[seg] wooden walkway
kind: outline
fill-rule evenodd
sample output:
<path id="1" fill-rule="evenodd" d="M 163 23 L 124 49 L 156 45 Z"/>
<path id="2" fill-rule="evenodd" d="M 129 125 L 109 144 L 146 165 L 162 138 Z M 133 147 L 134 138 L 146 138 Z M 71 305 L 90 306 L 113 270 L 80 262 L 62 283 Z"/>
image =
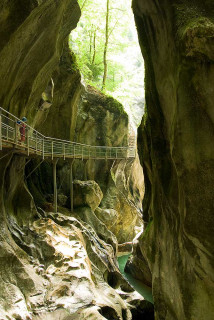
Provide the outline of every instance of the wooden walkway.
<path id="1" fill-rule="evenodd" d="M 20 134 L 20 127 L 22 126 L 23 122 L 12 114 L 0 107 L 0 150 L 7 148 L 14 148 L 17 153 L 24 154 L 28 156 L 38 156 L 43 159 L 47 158 L 56 159 L 89 159 L 118 159 L 135 158 L 135 146 L 130 138 L 130 144 L 126 147 L 118 147 L 96 146 L 82 144 L 78 143 L 44 136 L 32 127 L 26 124 L 26 127 L 24 137 Z M 22 137 L 24 141 L 20 141 Z"/>

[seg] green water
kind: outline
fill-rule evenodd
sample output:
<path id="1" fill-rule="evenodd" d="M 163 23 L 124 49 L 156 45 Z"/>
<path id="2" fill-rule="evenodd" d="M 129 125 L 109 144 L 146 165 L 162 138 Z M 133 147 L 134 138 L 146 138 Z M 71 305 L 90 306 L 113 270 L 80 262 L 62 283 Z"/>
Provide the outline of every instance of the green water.
<path id="1" fill-rule="evenodd" d="M 120 257 L 118 257 L 118 262 L 120 270 L 122 274 L 127 280 L 134 288 L 137 292 L 143 296 L 145 300 L 147 300 L 153 303 L 152 290 L 147 286 L 141 283 L 140 281 L 133 278 L 132 275 L 129 274 L 124 271 L 125 266 L 130 254 L 129 255 L 125 255 Z"/>

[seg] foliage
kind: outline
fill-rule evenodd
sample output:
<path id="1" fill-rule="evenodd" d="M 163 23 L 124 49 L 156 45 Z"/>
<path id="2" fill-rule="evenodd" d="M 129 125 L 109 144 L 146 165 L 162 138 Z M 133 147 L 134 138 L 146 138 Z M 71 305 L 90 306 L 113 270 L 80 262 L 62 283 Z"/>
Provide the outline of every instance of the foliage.
<path id="1" fill-rule="evenodd" d="M 114 113 L 127 116 L 127 113 L 125 112 L 122 104 L 111 96 L 104 94 L 100 91 L 94 87 L 88 86 L 87 85 L 87 90 L 89 93 L 93 93 L 93 94 L 90 99 L 94 99 L 93 104 L 96 104 L 101 105 L 105 108 Z"/>
<path id="2" fill-rule="evenodd" d="M 144 78 L 143 59 L 139 47 L 133 14 L 131 8 L 131 0 L 109 0 L 109 14 L 107 60 L 107 76 L 106 83 L 103 89 L 107 93 L 112 95 L 117 99 L 122 102 L 129 113 L 137 110 L 142 113 L 143 103 L 138 108 L 138 101 L 144 99 L 144 92 L 143 88 L 144 82 Z M 101 90 L 103 81 L 104 67 L 103 61 L 105 44 L 106 28 L 106 12 L 107 0 L 79 0 L 80 7 L 82 8 L 82 15 L 80 21 L 76 30 L 72 31 L 70 38 L 70 46 L 77 56 L 77 62 L 86 84 L 92 85 Z"/>

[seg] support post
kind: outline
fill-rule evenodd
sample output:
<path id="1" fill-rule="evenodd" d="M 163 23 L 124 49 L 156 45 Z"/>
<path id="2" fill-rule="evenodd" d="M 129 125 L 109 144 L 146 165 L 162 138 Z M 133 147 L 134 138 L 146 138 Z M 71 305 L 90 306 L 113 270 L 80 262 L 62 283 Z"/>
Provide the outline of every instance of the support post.
<path id="1" fill-rule="evenodd" d="M 74 207 L 73 200 L 74 195 L 73 192 L 73 164 L 74 160 L 73 158 L 70 162 L 70 200 L 71 208 L 71 212 L 73 212 L 73 205 Z"/>
<path id="2" fill-rule="evenodd" d="M 16 146 L 18 142 L 18 125 L 16 121 L 15 123 L 15 135 L 14 140 Z"/>
<path id="3" fill-rule="evenodd" d="M 57 165 L 58 159 L 54 159 L 53 164 L 53 176 L 54 192 L 54 213 L 57 213 L 57 206 L 58 208 L 57 203 L 57 179 L 56 175 L 57 169 Z"/>
<path id="4" fill-rule="evenodd" d="M 42 157 L 44 161 L 45 155 L 45 141 L 43 137 L 42 142 Z"/>
<path id="5" fill-rule="evenodd" d="M 85 159 L 84 158 L 83 164 L 84 162 L 84 176 L 83 179 L 84 177 L 84 181 L 87 181 L 87 161 L 89 160 Z"/>
<path id="6" fill-rule="evenodd" d="M 53 161 L 53 140 L 51 143 L 51 157 Z"/>
<path id="7" fill-rule="evenodd" d="M 26 136 L 27 140 L 26 138 L 27 142 L 27 153 L 29 157 L 30 149 L 29 151 L 30 147 L 30 142 L 29 131 L 27 127 L 26 129 Z"/>
<path id="8" fill-rule="evenodd" d="M 2 150 L 2 112 L 0 108 L 0 150 Z"/>
<path id="9" fill-rule="evenodd" d="M 63 143 L 63 155 L 64 161 L 66 157 L 65 144 L 65 143 Z"/>
<path id="10" fill-rule="evenodd" d="M 37 130 L 36 132 L 36 139 L 35 143 L 36 155 L 37 153 L 38 146 L 37 135 Z"/>

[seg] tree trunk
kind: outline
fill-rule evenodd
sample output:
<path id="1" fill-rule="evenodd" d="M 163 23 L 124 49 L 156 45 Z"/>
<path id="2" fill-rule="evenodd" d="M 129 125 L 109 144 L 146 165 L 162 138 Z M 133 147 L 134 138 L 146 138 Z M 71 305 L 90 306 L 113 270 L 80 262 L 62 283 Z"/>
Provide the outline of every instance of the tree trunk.
<path id="1" fill-rule="evenodd" d="M 92 65 L 94 64 L 96 55 L 96 30 L 97 32 L 96 28 L 94 31 L 93 46 L 93 52 Z"/>
<path id="2" fill-rule="evenodd" d="M 91 58 L 92 50 L 92 45 L 93 31 L 93 26 L 92 24 L 91 29 L 89 32 L 90 44 L 90 56 Z"/>
<path id="3" fill-rule="evenodd" d="M 107 73 L 107 52 L 108 48 L 109 32 L 109 6 L 110 0 L 107 0 L 107 4 L 106 19 L 106 23 L 105 40 L 104 52 L 103 56 L 104 72 L 103 77 L 102 90 L 104 90 L 106 85 Z"/>

